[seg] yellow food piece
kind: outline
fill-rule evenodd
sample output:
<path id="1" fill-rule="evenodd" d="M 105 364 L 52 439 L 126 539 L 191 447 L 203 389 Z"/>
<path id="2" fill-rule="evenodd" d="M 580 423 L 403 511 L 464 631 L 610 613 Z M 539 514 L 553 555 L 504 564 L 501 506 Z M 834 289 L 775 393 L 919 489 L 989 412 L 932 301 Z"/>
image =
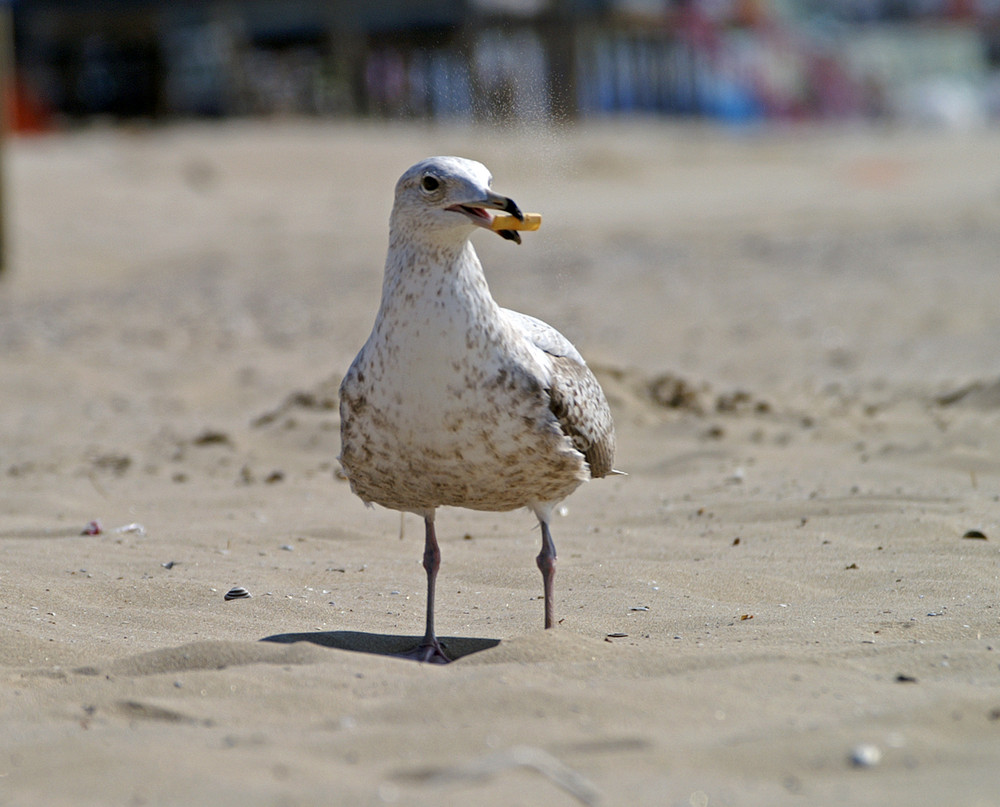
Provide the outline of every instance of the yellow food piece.
<path id="1" fill-rule="evenodd" d="M 493 218 L 491 225 L 491 229 L 495 231 L 502 230 L 522 230 L 531 231 L 538 230 L 541 224 L 541 214 L 533 213 L 524 213 L 524 221 L 519 220 L 513 216 L 507 215 L 498 215 Z"/>

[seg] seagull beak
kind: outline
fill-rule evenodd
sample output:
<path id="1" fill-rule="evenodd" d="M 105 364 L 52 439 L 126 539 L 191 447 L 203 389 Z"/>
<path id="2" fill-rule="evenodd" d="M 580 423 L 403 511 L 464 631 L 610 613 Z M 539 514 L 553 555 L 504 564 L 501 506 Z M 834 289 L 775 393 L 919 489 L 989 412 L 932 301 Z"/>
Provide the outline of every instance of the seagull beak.
<path id="1" fill-rule="evenodd" d="M 488 190 L 482 199 L 465 203 L 453 205 L 446 209 L 461 213 L 467 217 L 475 224 L 486 229 L 491 229 L 492 216 L 487 210 L 501 210 L 523 222 L 524 215 L 516 203 L 511 199 Z M 496 231 L 502 238 L 521 244 L 520 234 L 514 230 L 498 230 Z"/>
<path id="2" fill-rule="evenodd" d="M 494 209 L 501 210 L 513 216 L 522 222 L 524 219 L 524 215 L 516 203 L 511 199 L 495 193 L 489 192 L 487 196 L 487 204 L 485 205 Z"/>

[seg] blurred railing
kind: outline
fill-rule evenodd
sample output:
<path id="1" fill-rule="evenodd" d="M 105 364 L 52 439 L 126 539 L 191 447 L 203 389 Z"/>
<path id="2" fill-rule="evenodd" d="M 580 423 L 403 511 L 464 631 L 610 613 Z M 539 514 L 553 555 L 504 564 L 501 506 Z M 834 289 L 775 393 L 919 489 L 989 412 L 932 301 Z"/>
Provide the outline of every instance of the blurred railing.
<path id="1" fill-rule="evenodd" d="M 21 128 L 40 128 L 95 116 L 161 118 L 180 116 L 302 115 L 484 120 L 502 122 L 634 114 L 708 117 L 728 121 L 906 117 L 957 125 L 1000 115 L 1000 2 L 992 12 L 963 10 L 924 16 L 890 14 L 907 3 L 784 3 L 799 8 L 798 16 L 769 13 L 767 2 L 528 2 L 529 14 L 495 11 L 509 4 L 490 2 L 491 12 L 476 11 L 477 3 L 431 3 L 436 12 L 423 20 L 413 8 L 390 3 L 376 25 L 341 25 L 334 3 L 272 3 L 264 26 L 240 10 L 263 5 L 205 2 L 195 14 L 189 4 L 112 2 L 128 12 L 108 16 L 108 1 L 75 4 L 52 1 L 16 6 L 19 77 L 14 111 Z"/>

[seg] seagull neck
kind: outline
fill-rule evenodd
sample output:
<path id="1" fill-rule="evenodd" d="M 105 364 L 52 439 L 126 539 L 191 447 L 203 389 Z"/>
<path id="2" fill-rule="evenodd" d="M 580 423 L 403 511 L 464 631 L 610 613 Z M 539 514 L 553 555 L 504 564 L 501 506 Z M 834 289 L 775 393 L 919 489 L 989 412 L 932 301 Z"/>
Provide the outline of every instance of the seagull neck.
<path id="1" fill-rule="evenodd" d="M 494 305 L 479 259 L 469 239 L 427 242 L 391 238 L 385 268 L 382 295 L 383 307 L 395 301 L 411 304 L 419 297 L 432 297 L 440 301 L 442 297 L 458 297 L 468 302 L 476 301 L 487 306 Z"/>
<path id="2" fill-rule="evenodd" d="M 467 225 L 448 229 L 419 229 L 391 222 L 387 266 L 395 257 L 396 261 L 429 263 L 442 266 L 453 264 L 462 260 L 469 251 L 474 255 L 469 238 L 472 227 Z"/>

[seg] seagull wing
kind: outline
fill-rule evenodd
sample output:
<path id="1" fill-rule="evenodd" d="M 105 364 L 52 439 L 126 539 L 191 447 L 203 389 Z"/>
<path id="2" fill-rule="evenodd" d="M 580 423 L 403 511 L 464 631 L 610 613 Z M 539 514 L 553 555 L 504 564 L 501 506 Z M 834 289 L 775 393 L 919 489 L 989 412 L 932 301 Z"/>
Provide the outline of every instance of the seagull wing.
<path id="1" fill-rule="evenodd" d="M 530 342 L 547 355 L 551 371 L 548 387 L 549 407 L 557 419 L 563 431 L 583 454 L 590 468 L 591 478 L 598 478 L 612 473 L 615 448 L 614 426 L 609 406 L 599 383 L 574 345 L 557 330 L 539 319 L 507 309 L 501 309 L 508 322 Z"/>
<path id="2" fill-rule="evenodd" d="M 582 365 L 586 365 L 584 359 L 572 343 L 557 330 L 540 319 L 508 309 L 501 309 L 502 313 L 512 325 L 537 347 L 551 356 L 562 358 L 570 358 Z"/>

